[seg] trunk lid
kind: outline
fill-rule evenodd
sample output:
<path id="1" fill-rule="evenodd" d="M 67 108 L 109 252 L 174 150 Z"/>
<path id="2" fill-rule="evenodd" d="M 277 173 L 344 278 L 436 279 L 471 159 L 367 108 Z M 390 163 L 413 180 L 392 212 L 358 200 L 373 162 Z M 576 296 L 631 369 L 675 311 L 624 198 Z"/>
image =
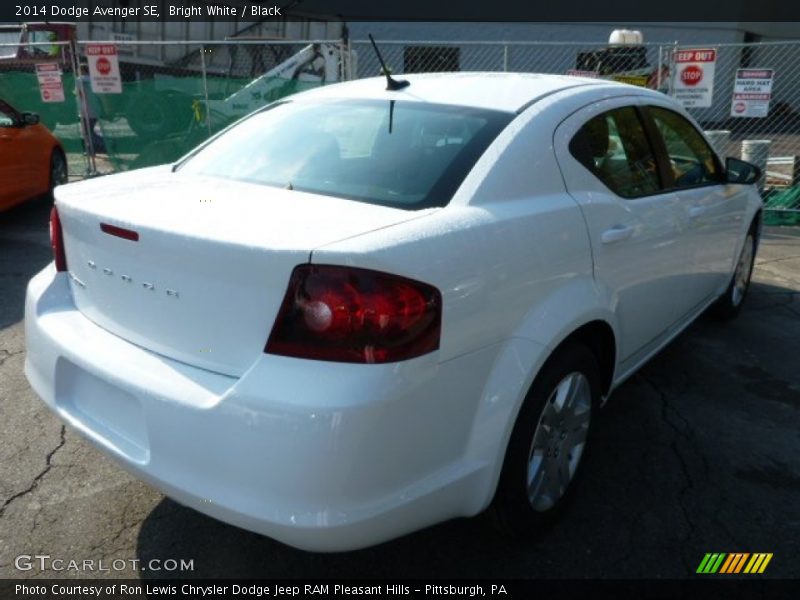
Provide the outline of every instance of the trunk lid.
<path id="1" fill-rule="evenodd" d="M 225 374 L 240 376 L 262 353 L 294 267 L 307 261 L 316 247 L 419 217 L 432 211 L 409 211 L 245 183 L 172 173 L 169 168 L 158 167 L 61 186 L 56 192 L 75 307 L 93 322 L 128 341 L 168 357 Z M 101 223 L 137 232 L 137 242 L 101 230 Z"/>

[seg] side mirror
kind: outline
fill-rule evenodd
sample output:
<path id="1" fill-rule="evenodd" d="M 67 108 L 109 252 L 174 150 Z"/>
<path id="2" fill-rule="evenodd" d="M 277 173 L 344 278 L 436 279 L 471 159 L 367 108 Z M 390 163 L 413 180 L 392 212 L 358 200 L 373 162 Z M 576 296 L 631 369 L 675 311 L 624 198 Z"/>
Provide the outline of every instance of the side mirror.
<path id="1" fill-rule="evenodd" d="M 38 114 L 30 112 L 23 112 L 22 115 L 22 122 L 23 126 L 31 125 L 35 125 L 40 122 L 40 118 Z"/>
<path id="2" fill-rule="evenodd" d="M 726 160 L 726 182 L 736 184 L 745 184 L 745 185 L 757 183 L 760 179 L 763 171 L 757 166 L 747 162 L 729 156 Z"/>

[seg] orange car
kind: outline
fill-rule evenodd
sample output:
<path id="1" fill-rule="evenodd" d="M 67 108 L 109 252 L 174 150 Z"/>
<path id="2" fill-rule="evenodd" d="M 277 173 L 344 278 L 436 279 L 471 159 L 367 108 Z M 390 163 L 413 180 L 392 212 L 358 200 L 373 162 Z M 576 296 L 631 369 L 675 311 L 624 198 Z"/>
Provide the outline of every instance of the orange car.
<path id="1" fill-rule="evenodd" d="M 64 151 L 60 143 L 47 128 L 40 124 L 38 115 L 27 112 L 19 112 L 3 100 L 0 100 L 0 212 L 29 199 L 50 193 L 55 186 L 65 182 L 67 178 L 67 165 Z"/>

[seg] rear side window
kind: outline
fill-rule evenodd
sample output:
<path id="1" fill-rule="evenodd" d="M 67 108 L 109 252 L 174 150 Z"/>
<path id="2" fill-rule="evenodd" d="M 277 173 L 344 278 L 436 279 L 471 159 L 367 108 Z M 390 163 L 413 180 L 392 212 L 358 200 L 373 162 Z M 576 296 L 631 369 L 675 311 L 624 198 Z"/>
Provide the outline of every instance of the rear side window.
<path id="1" fill-rule="evenodd" d="M 710 146 L 692 124 L 679 114 L 667 109 L 656 107 L 647 107 L 663 140 L 670 163 L 675 188 L 683 188 L 712 183 L 719 183 L 721 174 L 720 169 Z"/>
<path id="2" fill-rule="evenodd" d="M 358 100 L 296 101 L 279 104 L 243 120 L 191 157 L 180 167 L 180 171 L 232 179 L 403 208 L 415 209 L 446 205 L 477 160 L 514 115 L 510 113 L 464 107 L 407 101 Z"/>
<path id="3" fill-rule="evenodd" d="M 625 107 L 601 114 L 588 121 L 578 132 L 570 143 L 569 149 L 573 156 L 616 194 L 624 198 L 634 198 L 655 193 L 661 190 L 662 186 L 654 153 L 643 128 L 639 115 L 633 107 Z"/>

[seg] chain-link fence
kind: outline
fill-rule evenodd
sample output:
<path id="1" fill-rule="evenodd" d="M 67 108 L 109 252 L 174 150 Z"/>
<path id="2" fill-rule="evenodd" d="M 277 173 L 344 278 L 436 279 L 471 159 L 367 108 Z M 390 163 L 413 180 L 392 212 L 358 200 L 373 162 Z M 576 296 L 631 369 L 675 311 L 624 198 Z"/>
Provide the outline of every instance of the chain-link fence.
<path id="1" fill-rule="evenodd" d="M 128 41 L 124 43 L 82 42 L 0 42 L 0 97 L 21 112 L 35 112 L 61 142 L 67 155 L 69 176 L 74 178 L 131 169 L 174 161 L 213 134 L 244 115 L 277 99 L 299 91 L 352 76 L 344 47 L 339 40 L 300 40 L 294 41 L 180 42 L 156 42 Z M 94 92 L 87 62 L 87 51 L 94 45 L 113 45 L 118 69 L 119 88 L 108 93 Z M 47 68 L 51 83 L 42 86 L 43 65 Z M 54 81 L 60 82 L 58 94 L 47 88 Z"/>
<path id="2" fill-rule="evenodd" d="M 0 43 L 0 99 L 19 112 L 33 112 L 39 115 L 41 123 L 59 139 L 64 149 L 68 164 L 68 172 L 73 178 L 86 173 L 88 156 L 84 147 L 78 96 L 76 92 L 73 56 L 68 42 L 29 42 L 22 46 L 18 43 Z M 40 66 L 53 67 L 49 71 Z M 5 148 L 10 152 L 14 152 L 14 148 Z"/>
<path id="3" fill-rule="evenodd" d="M 800 224 L 800 68 L 800 42 L 699 45 L 684 47 L 677 44 L 645 44 L 634 46 L 604 46 L 595 44 L 550 42 L 392 41 L 379 44 L 387 66 L 392 73 L 455 71 L 495 71 L 570 74 L 606 78 L 660 90 L 667 94 L 678 95 L 679 88 L 699 84 L 695 79 L 684 85 L 681 79 L 685 65 L 679 61 L 686 51 L 694 49 L 713 49 L 714 64 L 702 87 L 710 87 L 707 102 L 692 101 L 702 106 L 686 106 L 688 110 L 710 134 L 721 155 L 754 159 L 747 149 L 758 145 L 763 153 L 766 178 L 765 196 L 769 222 Z M 739 70 L 753 76 L 771 72 L 768 108 L 762 116 L 739 116 L 733 94 Z M 359 57 L 360 76 L 380 75 L 380 66 L 368 41 L 359 40 L 352 44 Z"/>
<path id="4" fill-rule="evenodd" d="M 118 93 L 93 93 L 84 64 L 90 42 L 15 45 L 0 43 L 0 97 L 21 110 L 37 112 L 65 145 L 71 176 L 118 171 L 172 161 L 241 116 L 280 97 L 324 83 L 380 75 L 380 64 L 368 41 L 315 40 L 275 41 L 240 40 L 215 42 L 116 42 L 122 90 Z M 685 64 L 675 59 L 690 49 L 707 48 L 715 51 L 712 72 L 707 69 L 703 86 L 712 88 L 702 106 L 686 107 L 708 132 L 722 155 L 752 157 L 742 148 L 760 145 L 766 173 L 765 192 L 771 222 L 800 223 L 800 42 L 698 45 L 689 48 L 674 44 L 645 44 L 634 46 L 609 46 L 580 42 L 381 41 L 379 45 L 389 70 L 395 73 L 451 71 L 495 71 L 570 74 L 607 78 L 657 89 L 673 96 L 693 80 L 683 81 Z M 733 93 L 743 91 L 735 84 L 742 69 L 751 75 L 770 74 L 769 102 L 756 111 L 739 111 Z M 35 64 L 57 63 L 62 79 L 64 100 L 45 99 Z"/>
<path id="5" fill-rule="evenodd" d="M 585 42 L 485 42 L 463 41 L 432 42 L 420 41 L 390 41 L 379 44 L 389 71 L 396 73 L 441 72 L 448 71 L 491 71 L 547 73 L 551 74 L 592 73 L 655 88 L 667 86 L 665 57 L 669 56 L 667 50 L 673 48 L 661 45 L 643 44 L 636 47 L 608 48 Z M 352 41 L 352 47 L 358 55 L 360 77 L 380 75 L 380 65 L 368 41 Z"/>
<path id="6" fill-rule="evenodd" d="M 709 107 L 687 109 L 706 130 L 715 132 L 712 136 L 720 153 L 758 162 L 766 170 L 764 195 L 767 208 L 767 222 L 771 224 L 800 224 L 800 42 L 775 42 L 755 44 L 727 44 L 712 46 L 716 56 L 713 83 L 713 97 Z M 679 64 L 672 64 L 675 78 L 671 79 L 673 88 L 682 71 Z M 748 103 L 758 103 L 757 110 L 750 110 Z M 761 158 L 755 155 L 752 149 L 760 149 Z M 769 96 L 768 104 L 762 99 L 765 94 Z"/>
<path id="7" fill-rule="evenodd" d="M 214 42 L 132 43 L 124 45 L 119 57 L 122 81 L 120 93 L 101 94 L 87 93 L 90 122 L 96 123 L 94 145 L 99 171 L 124 170 L 174 161 L 211 135 L 248 113 L 277 99 L 321 84 L 325 81 L 323 60 L 313 60 L 323 47 L 334 46 L 336 42 L 309 40 L 286 42 Z M 80 55 L 85 55 L 89 43 L 78 43 Z"/>

